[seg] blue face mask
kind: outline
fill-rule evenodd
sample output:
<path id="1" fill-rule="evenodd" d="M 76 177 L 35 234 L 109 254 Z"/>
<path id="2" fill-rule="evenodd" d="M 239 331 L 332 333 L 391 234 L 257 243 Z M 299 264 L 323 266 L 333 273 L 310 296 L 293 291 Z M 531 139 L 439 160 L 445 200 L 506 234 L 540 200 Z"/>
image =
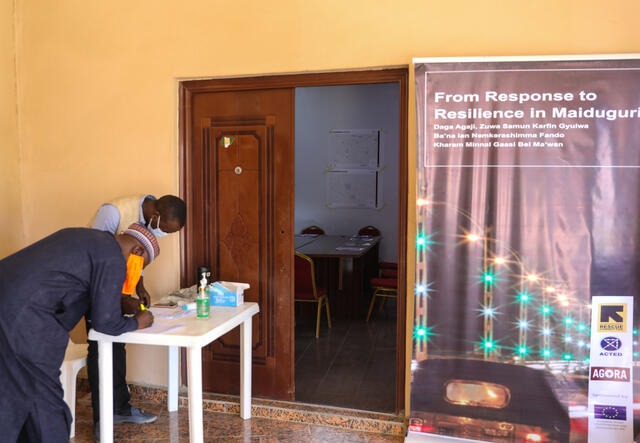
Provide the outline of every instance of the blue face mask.
<path id="1" fill-rule="evenodd" d="M 158 216 L 156 229 L 152 227 L 152 223 L 151 219 L 149 223 L 147 227 L 154 235 L 157 238 L 163 237 L 167 235 L 167 233 L 161 230 L 160 227 L 159 220 L 160 222 L 160 216 Z"/>

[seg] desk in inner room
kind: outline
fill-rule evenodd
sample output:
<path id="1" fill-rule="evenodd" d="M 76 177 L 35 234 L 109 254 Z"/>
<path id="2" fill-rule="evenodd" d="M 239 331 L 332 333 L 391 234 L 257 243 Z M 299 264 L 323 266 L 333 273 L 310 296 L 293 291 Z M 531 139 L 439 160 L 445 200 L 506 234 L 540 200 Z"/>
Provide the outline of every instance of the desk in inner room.
<path id="1" fill-rule="evenodd" d="M 297 250 L 302 247 L 316 240 L 323 235 L 319 234 L 296 234 L 294 238 L 294 245 L 295 250 Z"/>
<path id="2" fill-rule="evenodd" d="M 339 303 L 338 309 L 332 309 L 333 314 L 338 317 L 343 315 L 349 318 L 366 317 L 366 309 L 362 311 L 363 302 L 369 279 L 376 275 L 377 270 L 379 237 L 342 236 L 336 235 L 320 235 L 312 241 L 306 243 L 299 247 L 296 244 L 296 251 L 317 260 L 322 258 L 338 261 L 338 278 L 337 289 L 348 296 L 344 297 L 335 297 L 330 301 Z M 353 261 L 352 271 L 347 279 L 343 278 L 343 262 L 346 258 Z"/>

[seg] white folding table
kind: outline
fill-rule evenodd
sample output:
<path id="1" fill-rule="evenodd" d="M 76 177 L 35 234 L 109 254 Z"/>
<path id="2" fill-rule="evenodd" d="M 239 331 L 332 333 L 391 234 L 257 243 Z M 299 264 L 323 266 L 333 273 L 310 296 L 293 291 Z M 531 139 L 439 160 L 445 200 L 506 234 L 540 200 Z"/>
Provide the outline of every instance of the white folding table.
<path id="1" fill-rule="evenodd" d="M 251 418 L 251 385 L 252 317 L 260 311 L 257 303 L 247 302 L 238 307 L 212 307 L 210 317 L 206 319 L 200 319 L 193 315 L 175 320 L 157 320 L 155 326 L 167 324 L 183 325 L 175 329 L 164 332 L 154 333 L 143 329 L 115 336 L 100 333 L 91 329 L 87 337 L 98 342 L 99 360 L 100 424 L 100 442 L 105 443 L 113 443 L 113 394 L 112 342 L 168 346 L 168 411 L 178 410 L 178 347 L 187 347 L 189 420 L 190 442 L 203 442 L 202 379 L 202 348 L 234 328 L 240 325 L 240 416 L 244 419 Z"/>

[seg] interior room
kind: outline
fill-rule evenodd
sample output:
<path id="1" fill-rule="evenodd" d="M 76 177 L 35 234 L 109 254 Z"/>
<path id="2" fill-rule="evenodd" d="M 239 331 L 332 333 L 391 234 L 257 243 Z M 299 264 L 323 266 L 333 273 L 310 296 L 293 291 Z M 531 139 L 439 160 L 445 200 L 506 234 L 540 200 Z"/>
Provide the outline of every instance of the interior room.
<path id="1" fill-rule="evenodd" d="M 372 226 L 379 230 L 377 255 L 380 262 L 397 263 L 398 221 L 398 189 L 399 89 L 397 83 L 312 87 L 300 87 L 295 89 L 295 232 L 302 235 L 311 226 L 318 226 L 327 235 L 344 236 L 346 243 L 363 228 Z M 323 237 L 312 234 L 296 236 L 296 253 L 311 253 L 315 269 L 316 286 L 327 291 L 333 327 L 328 327 L 325 310 L 321 313 L 318 337 L 316 337 L 316 304 L 297 302 L 295 338 L 295 395 L 297 401 L 393 413 L 395 392 L 396 316 L 397 302 L 390 296 L 382 311 L 382 299 L 378 300 L 368 322 L 367 314 L 374 289 L 362 274 L 354 275 L 354 260 L 366 260 L 367 257 L 343 258 L 330 256 L 333 245 L 326 251 L 314 250 L 309 243 Z M 374 158 L 370 167 L 377 175 L 370 187 L 354 188 L 361 183 L 340 182 L 340 188 L 335 190 L 334 176 L 352 173 L 357 177 L 369 169 L 355 164 L 335 165 L 350 155 L 352 163 L 359 159 L 364 164 L 359 152 L 335 152 L 336 146 L 346 137 L 366 138 L 373 134 Z M 360 278 L 358 285 L 364 286 L 364 294 L 354 294 L 347 279 Z M 358 295 L 355 312 L 350 312 L 342 299 Z M 373 271 L 364 274 L 380 273 L 376 262 Z M 338 273 L 342 274 L 342 290 L 338 283 Z M 358 246 L 341 246 L 357 250 Z M 366 201 L 377 197 L 378 201 Z"/>

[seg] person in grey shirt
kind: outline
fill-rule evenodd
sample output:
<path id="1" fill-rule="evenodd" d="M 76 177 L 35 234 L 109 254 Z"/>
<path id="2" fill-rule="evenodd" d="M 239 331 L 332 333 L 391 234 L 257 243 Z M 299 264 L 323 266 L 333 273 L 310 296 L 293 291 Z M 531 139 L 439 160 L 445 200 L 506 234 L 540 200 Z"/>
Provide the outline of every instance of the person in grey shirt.
<path id="1" fill-rule="evenodd" d="M 115 234 L 121 231 L 133 223 L 141 223 L 158 238 L 178 231 L 184 226 L 186 219 L 186 206 L 183 200 L 173 195 L 165 195 L 158 199 L 151 194 L 120 197 L 104 204 L 99 208 L 90 227 Z M 126 380 L 126 351 L 124 343 L 113 343 L 113 350 L 114 422 L 149 423 L 155 421 L 158 416 L 141 410 L 130 404 L 130 396 Z M 91 386 L 95 439 L 99 434 L 99 389 L 98 366 L 98 351 L 96 342 L 89 340 L 89 344 L 87 360 L 88 378 Z M 149 306 L 151 298 L 144 285 L 144 279 L 142 275 L 136 287 L 136 293 L 142 304 Z M 132 297 L 122 295 L 122 304 L 130 306 L 134 303 Z M 92 326 L 87 321 L 87 331 Z"/>

